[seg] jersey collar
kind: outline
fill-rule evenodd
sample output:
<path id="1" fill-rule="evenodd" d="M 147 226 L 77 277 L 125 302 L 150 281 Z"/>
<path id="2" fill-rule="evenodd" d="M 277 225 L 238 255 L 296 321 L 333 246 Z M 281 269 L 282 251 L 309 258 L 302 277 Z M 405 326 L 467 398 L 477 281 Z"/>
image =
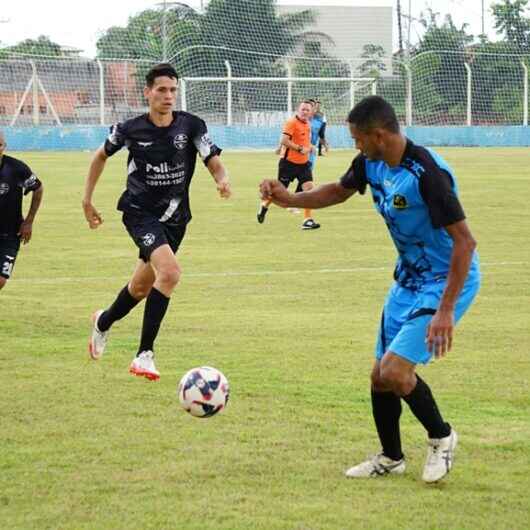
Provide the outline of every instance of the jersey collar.
<path id="1" fill-rule="evenodd" d="M 407 136 L 406 139 L 406 146 L 404 151 L 399 165 L 403 165 L 404 162 L 409 158 L 411 158 L 413 152 L 414 144 Z"/>

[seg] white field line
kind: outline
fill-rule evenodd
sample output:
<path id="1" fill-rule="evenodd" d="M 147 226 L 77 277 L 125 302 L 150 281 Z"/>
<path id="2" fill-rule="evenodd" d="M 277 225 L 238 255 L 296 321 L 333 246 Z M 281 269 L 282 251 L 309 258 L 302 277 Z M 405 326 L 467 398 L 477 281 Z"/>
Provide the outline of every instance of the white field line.
<path id="1" fill-rule="evenodd" d="M 186 273 L 184 270 L 183 278 L 236 277 L 263 276 L 298 275 L 303 274 L 347 274 L 361 272 L 380 272 L 393 270 L 394 266 L 381 266 L 377 267 L 330 268 L 301 270 L 301 269 L 271 271 L 272 270 L 258 271 L 239 271 Z M 128 276 L 125 275 L 121 276 L 81 276 L 46 278 L 42 277 L 11 279 L 10 282 L 14 282 L 40 284 L 49 284 L 75 282 L 77 283 L 114 280 L 125 280 Z M 481 267 L 507 267 L 526 266 L 529 262 L 521 261 L 519 262 L 501 262 L 481 263 Z"/>

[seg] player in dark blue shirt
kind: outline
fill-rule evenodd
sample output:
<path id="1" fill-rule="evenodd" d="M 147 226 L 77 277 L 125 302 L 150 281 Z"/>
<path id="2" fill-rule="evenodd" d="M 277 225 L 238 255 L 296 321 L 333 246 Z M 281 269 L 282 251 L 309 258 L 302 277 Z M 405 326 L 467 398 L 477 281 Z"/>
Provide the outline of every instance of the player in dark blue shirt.
<path id="1" fill-rule="evenodd" d="M 11 276 L 21 241 L 26 244 L 31 240 L 33 228 L 33 223 L 42 200 L 43 192 L 43 187 L 41 182 L 27 165 L 21 161 L 4 154 L 7 144 L 4 134 L 0 131 L 0 290 L 4 287 Z M 23 195 L 32 193 L 32 198 L 29 210 L 25 218 L 22 214 Z"/>
<path id="2" fill-rule="evenodd" d="M 108 309 L 96 311 L 93 316 L 93 328 L 89 343 L 89 351 L 92 359 L 99 359 L 105 350 L 109 330 L 113 323 L 127 315 L 142 299 L 146 298 L 142 330 L 139 349 L 128 370 L 133 374 L 155 380 L 160 377 L 154 363 L 154 343 L 168 306 L 170 297 L 182 271 L 175 257 L 191 217 L 189 190 L 198 154 L 214 179 L 221 197 L 228 198 L 231 192 L 228 177 L 219 156 L 222 150 L 211 141 L 204 121 L 190 113 L 173 111 L 177 93 L 177 74 L 170 64 L 159 64 L 147 73 L 144 94 L 149 104 L 149 113 L 112 126 L 106 142 L 96 153 L 92 161 L 86 183 L 83 209 L 90 228 L 97 228 L 103 223 L 101 216 L 92 203 L 92 195 L 108 158 L 126 146 L 128 151 L 126 188 L 118 201 L 118 209 L 123 212 L 122 220 L 129 234 L 139 249 L 139 259 L 133 276 Z"/>
<path id="3" fill-rule="evenodd" d="M 375 354 L 376 358 L 371 377 L 371 390 L 374 419 L 383 451 L 371 459 L 347 470 L 347 477 L 366 477 L 405 472 L 405 462 L 401 446 L 399 423 L 402 398 L 429 434 L 428 454 L 423 474 L 424 482 L 436 482 L 445 476 L 452 466 L 457 437 L 453 428 L 443 420 L 429 387 L 416 373 L 416 364 L 429 362 L 432 356 L 442 357 L 451 349 L 454 326 L 470 306 L 480 287 L 480 273 L 475 241 L 469 230 L 458 195 L 455 177 L 449 167 L 441 157 L 429 149 L 416 145 L 402 134 L 393 108 L 383 98 L 372 96 L 361 101 L 348 115 L 349 128 L 360 152 L 339 182 L 323 185 L 311 191 L 291 195 L 278 181 L 264 181 L 261 185 L 262 196 L 282 206 L 321 208 L 344 202 L 356 192 L 363 194 L 369 186 L 376 211 L 383 217 L 398 253 L 393 283 L 384 306 Z"/>

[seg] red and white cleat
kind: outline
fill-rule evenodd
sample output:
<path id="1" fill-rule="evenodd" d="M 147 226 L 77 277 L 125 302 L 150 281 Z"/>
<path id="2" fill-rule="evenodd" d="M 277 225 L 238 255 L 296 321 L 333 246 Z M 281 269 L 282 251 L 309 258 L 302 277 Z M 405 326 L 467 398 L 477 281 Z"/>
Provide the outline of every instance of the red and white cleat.
<path id="1" fill-rule="evenodd" d="M 154 353 L 151 351 L 144 351 L 134 358 L 129 368 L 129 373 L 141 377 L 145 377 L 150 380 L 155 381 L 160 378 L 160 374 L 156 368 L 154 361 Z"/>
<path id="2" fill-rule="evenodd" d="M 109 331 L 102 332 L 98 329 L 97 324 L 100 315 L 105 311 L 101 310 L 97 310 L 92 316 L 92 320 L 93 326 L 89 342 L 88 348 L 90 357 L 94 360 L 99 360 L 102 356 L 106 347 Z"/>

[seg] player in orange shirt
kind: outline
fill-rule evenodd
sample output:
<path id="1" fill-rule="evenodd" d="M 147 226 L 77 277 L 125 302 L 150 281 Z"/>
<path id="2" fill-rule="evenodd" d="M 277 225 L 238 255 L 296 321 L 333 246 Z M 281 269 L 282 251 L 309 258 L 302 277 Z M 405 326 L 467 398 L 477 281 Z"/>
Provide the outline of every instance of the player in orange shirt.
<path id="1" fill-rule="evenodd" d="M 311 144 L 311 128 L 310 121 L 314 111 L 312 101 L 305 100 L 300 103 L 296 114 L 284 123 L 281 140 L 282 150 L 279 163 L 278 180 L 287 188 L 292 181 L 296 179 L 304 192 L 313 189 L 313 180 L 311 166 L 309 159 L 310 155 L 316 149 Z M 302 230 L 311 230 L 320 228 L 320 224 L 313 221 L 311 209 L 305 209 Z M 271 201 L 267 200 L 262 202 L 257 217 L 259 224 L 263 223 Z"/>

